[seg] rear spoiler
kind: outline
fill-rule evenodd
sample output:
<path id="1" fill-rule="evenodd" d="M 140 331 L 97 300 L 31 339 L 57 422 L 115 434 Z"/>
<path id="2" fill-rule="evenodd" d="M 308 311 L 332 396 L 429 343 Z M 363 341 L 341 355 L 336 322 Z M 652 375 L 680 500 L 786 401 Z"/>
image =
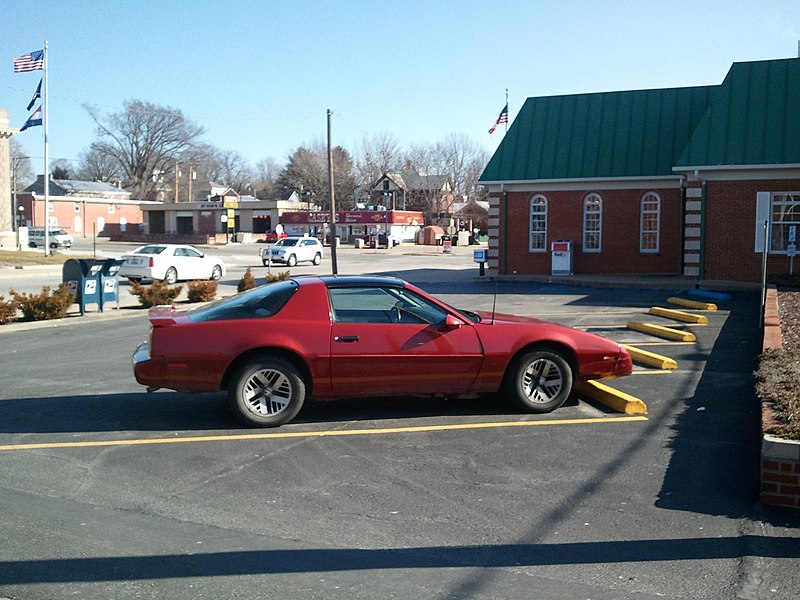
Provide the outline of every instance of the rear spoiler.
<path id="1" fill-rule="evenodd" d="M 164 327 L 174 325 L 176 321 L 174 317 L 175 308 L 171 305 L 159 305 L 150 308 L 148 312 L 148 316 L 152 326 L 155 327 Z"/>

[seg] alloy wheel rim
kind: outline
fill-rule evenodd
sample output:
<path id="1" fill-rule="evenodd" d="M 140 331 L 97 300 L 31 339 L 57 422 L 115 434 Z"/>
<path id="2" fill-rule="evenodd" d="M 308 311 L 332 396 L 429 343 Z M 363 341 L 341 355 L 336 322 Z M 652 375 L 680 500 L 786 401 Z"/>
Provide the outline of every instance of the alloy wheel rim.
<path id="1" fill-rule="evenodd" d="M 522 382 L 524 392 L 527 398 L 533 402 L 543 404 L 551 401 L 557 397 L 563 388 L 564 380 L 560 367 L 553 361 L 545 358 L 540 358 L 531 362 L 523 374 Z"/>
<path id="2" fill-rule="evenodd" d="M 293 386 L 285 374 L 280 371 L 272 369 L 260 369 L 251 375 L 244 386 L 243 393 L 244 401 L 249 411 L 260 416 L 273 416 L 279 414 L 287 409 L 293 394 Z"/>

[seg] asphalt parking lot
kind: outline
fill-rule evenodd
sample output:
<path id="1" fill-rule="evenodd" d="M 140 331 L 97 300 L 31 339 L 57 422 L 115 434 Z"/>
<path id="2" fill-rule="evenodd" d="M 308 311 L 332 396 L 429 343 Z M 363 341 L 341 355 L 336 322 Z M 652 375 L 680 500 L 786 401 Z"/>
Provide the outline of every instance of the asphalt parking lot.
<path id="1" fill-rule="evenodd" d="M 144 312 L 130 304 L 106 315 L 73 316 L 58 324 L 0 329 L 0 491 L 0 523 L 5 537 L 0 549 L 0 598 L 202 597 L 361 598 L 420 596 L 442 598 L 794 598 L 800 585 L 797 518 L 763 509 L 757 504 L 759 423 L 751 376 L 758 350 L 758 297 L 739 292 L 707 314 L 708 325 L 671 325 L 696 334 L 696 342 L 669 341 L 626 329 L 632 318 L 663 324 L 665 319 L 644 314 L 675 293 L 669 290 L 589 288 L 531 282 L 494 282 L 477 276 L 468 256 L 417 258 L 410 254 L 342 256 L 342 270 L 398 273 L 455 306 L 535 316 L 592 331 L 675 359 L 675 370 L 637 365 L 634 375 L 609 384 L 646 402 L 647 415 L 623 415 L 589 398 L 576 397 L 556 412 L 544 416 L 517 414 L 500 398 L 449 399 L 439 398 L 362 399 L 308 404 L 295 421 L 274 431 L 241 429 L 218 394 L 143 393 L 130 374 L 130 353 L 148 330 Z M 247 260 L 232 268 L 223 286 L 234 285 Z"/>

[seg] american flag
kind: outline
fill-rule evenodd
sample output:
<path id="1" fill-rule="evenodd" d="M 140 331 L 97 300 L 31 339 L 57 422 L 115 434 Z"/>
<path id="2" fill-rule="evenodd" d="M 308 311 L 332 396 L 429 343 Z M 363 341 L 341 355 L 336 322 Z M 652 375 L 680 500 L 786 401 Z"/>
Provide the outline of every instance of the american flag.
<path id="1" fill-rule="evenodd" d="M 39 50 L 14 58 L 14 72 L 16 73 L 27 72 L 44 69 L 44 50 Z"/>
<path id="2" fill-rule="evenodd" d="M 508 123 L 508 105 L 507 103 L 500 113 L 500 114 L 493 126 L 489 129 L 489 134 L 493 134 L 499 125 L 503 123 Z"/>

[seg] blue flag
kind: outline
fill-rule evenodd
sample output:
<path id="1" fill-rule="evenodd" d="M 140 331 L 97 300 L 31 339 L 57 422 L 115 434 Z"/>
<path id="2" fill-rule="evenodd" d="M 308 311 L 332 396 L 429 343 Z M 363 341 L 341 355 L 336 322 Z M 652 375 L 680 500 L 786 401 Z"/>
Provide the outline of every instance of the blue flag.
<path id="1" fill-rule="evenodd" d="M 40 81 L 34 94 L 33 97 L 29 103 L 26 110 L 30 111 L 32 107 L 37 99 L 41 98 L 41 93 L 42 79 L 40 79 Z"/>
<path id="2" fill-rule="evenodd" d="M 28 119 L 22 127 L 21 126 L 20 132 L 24 131 L 28 128 L 42 125 L 42 109 L 40 105 L 36 110 Z"/>

